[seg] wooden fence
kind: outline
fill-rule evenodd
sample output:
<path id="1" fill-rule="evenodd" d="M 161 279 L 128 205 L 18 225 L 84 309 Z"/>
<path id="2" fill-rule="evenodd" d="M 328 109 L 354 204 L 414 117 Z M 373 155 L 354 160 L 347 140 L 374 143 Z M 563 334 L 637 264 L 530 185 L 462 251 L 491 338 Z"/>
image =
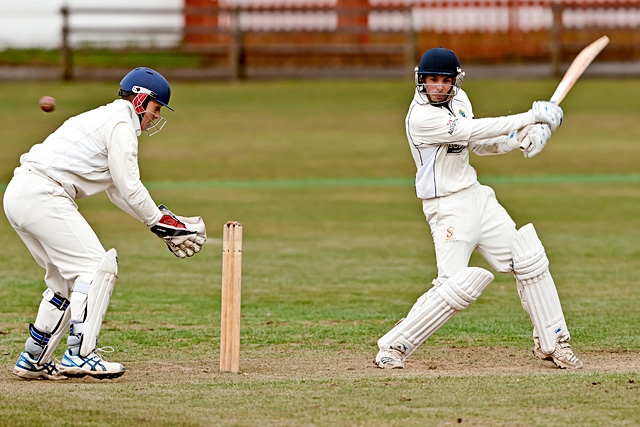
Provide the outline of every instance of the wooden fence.
<path id="1" fill-rule="evenodd" d="M 62 47 L 64 80 L 74 79 L 74 51 L 94 47 L 106 47 L 131 52 L 167 51 L 201 56 L 204 68 L 215 70 L 210 76 L 242 79 L 247 77 L 248 70 L 269 69 L 281 75 L 303 69 L 319 73 L 343 70 L 392 69 L 402 73 L 410 73 L 424 50 L 434 46 L 445 46 L 455 50 L 465 63 L 513 63 L 544 62 L 553 64 L 556 74 L 560 73 L 562 64 L 568 61 L 583 47 L 603 34 L 608 34 L 612 42 L 602 55 L 605 60 L 625 61 L 640 59 L 640 0 L 421 0 L 409 4 L 369 3 L 364 0 L 353 0 L 345 6 L 345 0 L 338 0 L 336 5 L 313 5 L 308 3 L 277 5 L 244 4 L 236 6 L 222 6 L 209 0 L 208 6 L 165 9 L 62 7 Z M 82 19 L 107 17 L 132 17 L 134 22 L 148 24 L 123 26 L 121 18 L 115 24 L 102 26 L 82 24 Z M 180 25 L 148 25 L 156 17 L 179 17 Z M 120 42 L 112 41 L 118 35 Z"/>

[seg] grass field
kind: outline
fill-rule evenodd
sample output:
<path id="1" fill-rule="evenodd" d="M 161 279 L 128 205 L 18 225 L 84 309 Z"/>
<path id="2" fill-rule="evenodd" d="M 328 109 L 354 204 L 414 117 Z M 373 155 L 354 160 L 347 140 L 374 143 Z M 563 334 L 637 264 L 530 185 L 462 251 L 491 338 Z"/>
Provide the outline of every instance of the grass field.
<path id="1" fill-rule="evenodd" d="M 5 219 L 0 220 L 0 399 L 1 426 L 445 426 L 640 426 L 640 124 L 640 80 L 581 80 L 564 102 L 565 121 L 540 156 L 526 160 L 517 151 L 504 156 L 471 158 L 482 182 L 492 186 L 519 226 L 532 221 L 545 245 L 571 332 L 573 348 L 586 365 L 582 371 L 564 372 L 531 356 L 531 324 L 521 307 L 512 276 L 499 274 L 477 302 L 456 316 L 412 355 L 405 370 L 381 371 L 372 364 L 377 341 L 428 288 L 436 270 L 430 234 L 412 185 L 414 168 L 404 135 L 403 119 L 413 92 L 412 81 L 283 81 L 277 82 L 174 84 L 167 127 L 157 136 L 140 138 L 141 176 L 156 200 L 181 215 L 203 215 L 210 237 L 201 254 L 186 260 L 175 259 L 158 239 L 102 196 L 78 202 L 106 248 L 115 247 L 119 255 L 119 276 L 99 342 L 116 350 L 105 358 L 124 363 L 128 373 L 113 382 L 86 379 L 57 382 L 25 382 L 10 374 L 44 289 L 43 274 Z M 114 99 L 118 82 L 98 84 L 16 83 L 0 84 L 3 148 L 0 152 L 0 183 L 8 182 L 20 156 L 70 116 Z M 219 374 L 221 235 L 226 220 L 240 220 L 244 226 L 241 374 Z M 552 80 L 475 80 L 469 75 L 464 84 L 479 117 L 525 111 L 533 100 L 550 96 L 556 83 Z M 38 111 L 37 100 L 45 93 L 57 97 L 59 109 L 50 115 Z M 487 267 L 475 254 L 471 264 Z"/>

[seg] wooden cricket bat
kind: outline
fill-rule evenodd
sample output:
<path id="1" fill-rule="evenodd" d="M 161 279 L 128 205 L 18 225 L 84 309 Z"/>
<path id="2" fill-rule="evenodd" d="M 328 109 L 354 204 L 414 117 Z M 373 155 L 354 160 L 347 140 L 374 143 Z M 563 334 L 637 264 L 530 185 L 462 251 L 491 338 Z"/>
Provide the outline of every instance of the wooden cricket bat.
<path id="1" fill-rule="evenodd" d="M 584 48 L 575 58 L 567 70 L 549 101 L 559 105 L 579 78 L 598 55 L 606 46 L 610 40 L 606 35 L 601 37 Z M 529 147 L 530 143 L 529 138 L 526 136 L 520 145 L 520 149 L 524 151 Z"/>

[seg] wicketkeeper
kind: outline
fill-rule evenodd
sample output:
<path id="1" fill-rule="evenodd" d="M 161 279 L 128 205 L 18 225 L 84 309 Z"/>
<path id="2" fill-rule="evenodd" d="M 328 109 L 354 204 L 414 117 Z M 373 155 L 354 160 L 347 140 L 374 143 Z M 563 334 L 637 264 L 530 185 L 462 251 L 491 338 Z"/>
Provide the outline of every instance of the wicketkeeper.
<path id="1" fill-rule="evenodd" d="M 171 252 L 181 258 L 189 257 L 200 251 L 206 240 L 205 225 L 200 217 L 178 217 L 162 205 L 157 205 L 141 182 L 138 164 L 138 137 L 143 131 L 151 135 L 161 130 L 166 121 L 160 114 L 163 107 L 169 109 L 170 85 L 162 75 L 150 68 L 135 68 L 121 80 L 118 100 L 68 119 L 41 143 L 35 145 L 22 156 L 4 195 L 4 210 L 9 221 L 26 245 L 38 264 L 46 270 L 44 279 L 47 286 L 34 323 L 29 325 L 29 337 L 12 372 L 24 379 L 63 379 L 69 377 L 117 378 L 125 373 L 123 364 L 104 361 L 97 346 L 97 339 L 118 273 L 116 249 L 105 250 L 97 236 L 78 209 L 75 200 L 91 196 L 104 191 L 115 205 L 142 222 L 165 242 Z M 60 363 L 51 356 L 68 329 L 67 351 Z"/>
<path id="2" fill-rule="evenodd" d="M 528 112 L 500 117 L 475 119 L 469 99 L 461 87 L 464 75 L 459 60 L 453 51 L 441 47 L 425 51 L 415 72 L 416 90 L 405 121 L 407 138 L 417 169 L 415 181 L 417 196 L 422 200 L 423 210 L 430 228 L 435 248 L 438 273 L 431 289 L 420 297 L 406 316 L 378 341 L 379 351 L 374 361 L 379 368 L 404 368 L 405 360 L 423 343 L 453 316 L 476 300 L 493 279 L 493 275 L 484 269 L 469 266 L 470 255 L 476 249 L 497 272 L 514 274 L 520 299 L 533 324 L 534 356 L 554 362 L 559 368 L 582 368 L 582 363 L 574 354 L 569 344 L 570 337 L 554 282 L 549 271 L 549 260 L 532 224 L 517 229 L 514 221 L 497 200 L 492 189 L 478 182 L 476 172 L 469 164 L 469 151 L 482 155 L 503 154 L 518 148 L 526 137 L 532 142 L 524 152 L 526 158 L 533 157 L 543 149 L 551 135 L 562 122 L 563 112 L 559 106 L 545 101 L 536 101 Z"/>

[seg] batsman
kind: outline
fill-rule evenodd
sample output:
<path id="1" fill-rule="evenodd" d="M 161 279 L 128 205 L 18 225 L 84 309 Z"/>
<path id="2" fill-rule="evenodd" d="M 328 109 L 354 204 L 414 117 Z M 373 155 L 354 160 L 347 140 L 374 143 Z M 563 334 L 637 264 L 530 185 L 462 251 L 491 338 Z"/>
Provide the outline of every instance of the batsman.
<path id="1" fill-rule="evenodd" d="M 555 284 L 550 272 L 546 252 L 532 223 L 517 228 L 515 222 L 498 201 L 492 188 L 478 183 L 476 171 L 469 163 L 470 152 L 480 155 L 504 154 L 523 146 L 524 158 L 530 158 L 540 153 L 553 133 L 562 124 L 563 112 L 558 105 L 545 101 L 534 101 L 530 110 L 522 113 L 499 117 L 475 118 L 469 98 L 460 87 L 464 76 L 459 59 L 453 51 L 439 47 L 426 50 L 415 70 L 415 91 L 405 121 L 408 142 L 417 169 L 415 183 L 417 196 L 422 202 L 423 211 L 430 228 L 436 254 L 437 274 L 432 287 L 417 300 L 406 316 L 378 341 L 379 351 L 374 362 L 379 368 L 403 368 L 408 357 L 435 332 L 457 313 L 472 304 L 493 280 L 493 274 L 482 268 L 468 266 L 471 255 L 476 249 L 494 270 L 500 273 L 513 273 L 522 305 L 533 323 L 533 354 L 540 359 L 551 361 L 559 368 L 575 369 L 583 366 L 569 344 L 570 335 Z M 531 144 L 522 144 L 527 139 Z"/>
<path id="2" fill-rule="evenodd" d="M 13 370 L 14 374 L 24 379 L 54 380 L 88 376 L 101 379 L 120 377 L 126 371 L 122 364 L 104 360 L 98 347 L 98 337 L 118 274 L 118 257 L 115 249 L 105 250 L 97 235 L 79 211 L 75 200 L 96 195 L 104 191 L 115 205 L 143 223 L 162 240 L 177 258 L 189 257 L 200 251 L 206 240 L 206 229 L 201 217 L 182 217 L 175 215 L 163 205 L 156 205 L 140 179 L 138 160 L 138 138 L 144 131 L 150 136 L 160 131 L 167 121 L 160 115 L 162 107 L 169 109 L 170 85 L 162 75 L 152 69 L 141 67 L 130 71 L 120 82 L 119 99 L 66 120 L 57 130 L 20 157 L 20 163 L 4 193 L 4 211 L 10 223 L 27 247 L 34 259 L 45 271 L 44 279 L 46 286 L 35 320 L 28 328 L 28 338 Z M 67 348 L 60 363 L 53 358 L 54 350 L 68 330 Z"/>

